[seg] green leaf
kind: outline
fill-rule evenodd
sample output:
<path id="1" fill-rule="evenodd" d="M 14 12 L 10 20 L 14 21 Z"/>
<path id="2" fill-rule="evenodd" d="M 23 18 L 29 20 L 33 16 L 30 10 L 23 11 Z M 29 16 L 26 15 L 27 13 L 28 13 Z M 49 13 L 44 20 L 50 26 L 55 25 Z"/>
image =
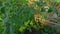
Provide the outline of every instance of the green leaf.
<path id="1" fill-rule="evenodd" d="M 0 20 L 4 20 L 1 18 L 0 16 Z"/>
<path id="2" fill-rule="evenodd" d="M 40 7 L 41 7 L 46 4 L 44 3 L 46 2 L 41 2 L 43 1 L 39 2 L 36 2 L 34 3 Z"/>
<path id="3" fill-rule="evenodd" d="M 21 0 L 22 4 L 26 4 L 28 2 L 25 0 Z"/>
<path id="4" fill-rule="evenodd" d="M 25 21 L 24 24 L 26 26 L 28 26 L 28 25 L 30 21 L 29 19 L 26 23 Z"/>
<path id="5" fill-rule="evenodd" d="M 50 1 L 56 2 L 60 2 L 60 0 L 52 0 Z"/>
<path id="6" fill-rule="evenodd" d="M 5 13 L 5 7 L 2 7 L 1 9 L 1 13 Z"/>
<path id="7" fill-rule="evenodd" d="M 10 34 L 14 34 L 14 29 L 13 24 L 10 24 Z"/>
<path id="8" fill-rule="evenodd" d="M 22 32 L 27 28 L 25 26 L 21 26 L 19 30 L 21 32 Z"/>
<path id="9" fill-rule="evenodd" d="M 10 33 L 9 29 L 10 31 L 10 26 L 7 24 L 5 25 L 4 34 L 9 34 Z"/>
<path id="10" fill-rule="evenodd" d="M 33 26 L 33 22 L 31 20 L 30 25 Z"/>
<path id="11" fill-rule="evenodd" d="M 48 11 L 48 13 L 52 12 L 53 11 L 55 7 L 53 6 L 51 6 Z"/>
<path id="12" fill-rule="evenodd" d="M 4 24 L 6 24 L 9 20 L 9 16 L 8 16 L 1 22 Z"/>

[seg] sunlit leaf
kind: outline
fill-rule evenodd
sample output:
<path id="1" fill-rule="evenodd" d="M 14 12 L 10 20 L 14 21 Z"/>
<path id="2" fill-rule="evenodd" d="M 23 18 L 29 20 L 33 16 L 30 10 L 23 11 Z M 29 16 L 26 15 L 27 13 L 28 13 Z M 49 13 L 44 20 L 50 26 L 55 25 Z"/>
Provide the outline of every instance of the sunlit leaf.
<path id="1" fill-rule="evenodd" d="M 24 31 L 26 27 L 22 26 L 21 26 L 19 30 L 21 32 L 23 32 Z"/>
<path id="2" fill-rule="evenodd" d="M 29 26 L 28 25 L 30 21 L 29 20 L 23 24 L 25 24 L 25 26 Z"/>
<path id="3" fill-rule="evenodd" d="M 52 0 L 50 1 L 56 2 L 60 2 L 60 0 Z"/>

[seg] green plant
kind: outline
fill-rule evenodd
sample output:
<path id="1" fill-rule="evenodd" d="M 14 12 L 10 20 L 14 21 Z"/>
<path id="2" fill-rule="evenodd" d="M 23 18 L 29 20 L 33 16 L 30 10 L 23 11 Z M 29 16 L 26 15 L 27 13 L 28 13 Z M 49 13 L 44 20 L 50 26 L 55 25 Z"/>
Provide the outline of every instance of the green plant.
<path id="1" fill-rule="evenodd" d="M 29 2 L 25 0 L 0 0 L 0 34 L 18 34 L 18 32 L 24 34 L 25 29 L 29 30 L 30 32 L 32 32 L 32 28 L 36 29 L 37 31 L 39 31 L 39 29 L 41 29 L 40 23 L 36 23 L 36 21 L 34 20 L 34 14 L 36 14 L 36 13 L 41 13 L 43 17 L 45 18 L 45 17 L 47 18 L 46 16 L 47 16 L 48 13 L 46 14 L 45 12 L 47 11 L 40 11 L 33 8 L 37 5 L 37 7 L 39 7 L 39 9 L 41 9 L 42 10 L 43 6 L 45 6 L 46 5 L 46 2 L 44 2 L 40 0 L 40 2 L 39 1 L 34 2 L 34 4 L 30 5 L 27 4 Z M 45 34 L 46 32 L 48 33 L 48 32 L 50 32 L 51 30 L 49 30 L 49 27 L 45 27 L 43 28 L 42 33 L 44 33 Z M 52 11 L 53 8 L 51 8 L 49 9 L 49 14 Z M 46 15 L 43 14 L 45 13 Z M 54 31 L 53 29 L 52 31 Z M 47 29 L 48 28 L 48 30 Z M 43 31 L 43 30 L 45 30 Z M 47 32 L 47 31 L 49 31 Z M 43 13 L 44 12 L 44 13 Z M 52 32 L 51 32 L 52 33 Z M 55 33 L 55 32 L 54 33 Z"/>

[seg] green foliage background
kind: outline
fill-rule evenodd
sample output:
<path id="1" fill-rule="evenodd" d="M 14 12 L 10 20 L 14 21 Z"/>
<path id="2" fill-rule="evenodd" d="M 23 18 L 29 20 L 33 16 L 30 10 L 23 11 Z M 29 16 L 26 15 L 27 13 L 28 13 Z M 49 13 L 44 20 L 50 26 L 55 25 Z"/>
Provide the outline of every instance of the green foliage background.
<path id="1" fill-rule="evenodd" d="M 38 11 L 36 11 L 33 7 L 35 6 L 33 5 L 29 7 L 27 4 L 27 1 L 25 0 L 0 0 L 0 34 L 18 34 L 18 32 L 24 33 L 22 32 L 26 31 L 24 30 L 27 29 L 31 32 L 32 31 L 31 27 L 36 28 L 34 29 L 39 30 L 40 28 L 40 26 L 37 22 L 36 24 L 34 23 L 33 22 L 34 19 L 33 16 L 36 12 L 40 12 Z M 54 32 L 54 34 L 56 33 L 54 31 L 55 30 L 51 30 L 50 31 L 49 27 L 44 27 L 42 31 L 43 34 L 46 34 L 47 31 L 47 34 L 48 34 L 48 32 L 52 33 L 52 31 Z M 40 7 L 44 5 L 44 3 L 42 2 L 40 3 L 35 3 Z M 56 0 L 58 1 L 60 0 Z"/>

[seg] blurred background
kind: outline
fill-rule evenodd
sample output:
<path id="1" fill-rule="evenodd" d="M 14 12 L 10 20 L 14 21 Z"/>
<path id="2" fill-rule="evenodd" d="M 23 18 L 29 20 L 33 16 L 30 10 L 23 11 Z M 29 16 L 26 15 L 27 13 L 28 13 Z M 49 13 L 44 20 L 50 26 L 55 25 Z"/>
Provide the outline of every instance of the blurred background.
<path id="1" fill-rule="evenodd" d="M 0 34 L 60 34 L 60 0 L 0 0 Z"/>

